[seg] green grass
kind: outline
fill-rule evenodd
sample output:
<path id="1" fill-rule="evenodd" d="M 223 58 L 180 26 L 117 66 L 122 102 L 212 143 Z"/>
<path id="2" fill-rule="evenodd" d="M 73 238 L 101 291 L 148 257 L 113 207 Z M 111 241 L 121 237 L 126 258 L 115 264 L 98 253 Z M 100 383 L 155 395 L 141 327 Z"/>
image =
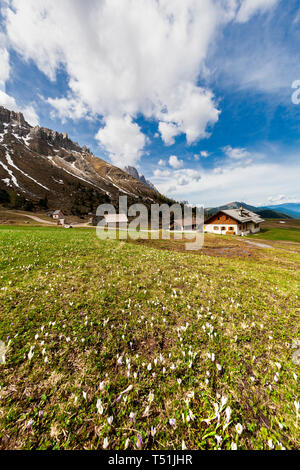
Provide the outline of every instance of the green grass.
<path id="1" fill-rule="evenodd" d="M 92 230 L 59 230 L 55 228 L 1 227 L 0 235 L 0 338 L 7 345 L 6 364 L 0 366 L 0 449 L 102 449 L 107 437 L 109 449 L 181 449 L 183 441 L 188 449 L 229 449 L 236 444 L 239 449 L 299 448 L 300 442 L 295 402 L 299 401 L 297 376 L 300 368 L 292 362 L 292 344 L 299 336 L 299 254 L 281 250 L 262 250 L 263 255 L 258 259 L 226 258 L 163 250 L 119 241 L 99 241 Z M 244 427 L 240 435 L 235 428 L 239 423 Z M 33 346 L 32 360 L 27 357 Z M 151 427 L 155 428 L 156 434 L 151 436 Z"/>
<path id="2" fill-rule="evenodd" d="M 285 241 L 296 242 L 300 243 L 300 229 L 296 228 L 270 228 L 266 229 L 263 229 L 260 233 L 253 235 L 251 235 L 251 238 L 262 238 L 268 240 L 280 240 Z"/>

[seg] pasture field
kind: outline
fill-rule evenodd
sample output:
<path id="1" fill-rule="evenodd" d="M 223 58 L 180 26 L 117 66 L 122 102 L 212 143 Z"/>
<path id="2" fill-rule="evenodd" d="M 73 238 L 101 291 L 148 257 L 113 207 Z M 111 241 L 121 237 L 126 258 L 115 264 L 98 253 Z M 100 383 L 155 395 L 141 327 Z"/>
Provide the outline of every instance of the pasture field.
<path id="1" fill-rule="evenodd" d="M 300 440 L 299 429 L 299 367 L 293 359 L 299 336 L 299 277 L 300 255 L 299 244 L 271 242 L 273 249 L 260 249 L 236 238 L 207 236 L 204 249 L 196 253 L 184 252 L 180 242 L 149 241 L 129 243 L 122 241 L 99 241 L 93 229 L 59 230 L 55 227 L 17 227 L 1 226 L 0 231 L 0 338 L 6 345 L 5 363 L 0 365 L 0 449 L 7 449 L 192 449 L 299 449 Z"/>
<path id="2" fill-rule="evenodd" d="M 300 243 L 300 230 L 298 229 L 293 229 L 273 228 L 275 229 L 270 229 L 251 236 L 253 238 L 261 238 L 267 240 L 286 240 L 288 241 Z"/>
<path id="3" fill-rule="evenodd" d="M 300 243 L 300 220 L 296 219 L 292 219 L 288 220 L 285 220 L 283 225 L 279 220 L 268 220 L 262 224 L 262 229 L 260 233 L 251 236 L 251 238 L 262 238 L 266 240 L 283 240 Z"/>

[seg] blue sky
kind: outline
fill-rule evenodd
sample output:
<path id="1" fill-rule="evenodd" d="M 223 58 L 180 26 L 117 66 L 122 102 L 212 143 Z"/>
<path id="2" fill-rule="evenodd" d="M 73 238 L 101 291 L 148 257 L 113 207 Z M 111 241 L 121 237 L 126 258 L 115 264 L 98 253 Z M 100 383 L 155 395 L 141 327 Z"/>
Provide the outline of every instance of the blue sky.
<path id="1" fill-rule="evenodd" d="M 84 7 L 80 0 L 64 0 L 63 5 L 57 0 L 0 0 L 0 105 L 23 111 L 29 122 L 68 133 L 72 139 L 90 148 L 96 155 L 121 167 L 134 165 L 165 194 L 176 199 L 211 206 L 235 200 L 261 205 L 284 202 L 300 202 L 299 180 L 300 104 L 292 103 L 292 95 L 300 86 L 300 0 L 188 0 L 181 2 L 174 0 L 124 0 L 121 7 L 117 0 L 87 0 Z"/>

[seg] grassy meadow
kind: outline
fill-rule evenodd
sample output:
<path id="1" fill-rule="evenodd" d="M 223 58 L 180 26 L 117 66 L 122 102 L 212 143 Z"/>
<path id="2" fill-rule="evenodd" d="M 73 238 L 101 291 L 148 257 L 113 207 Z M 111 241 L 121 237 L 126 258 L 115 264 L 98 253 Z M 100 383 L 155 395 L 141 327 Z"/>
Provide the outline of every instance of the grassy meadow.
<path id="1" fill-rule="evenodd" d="M 299 336 L 299 284 L 300 244 L 286 242 L 283 247 L 272 242 L 273 249 L 259 249 L 226 236 L 217 250 L 217 237 L 207 235 L 205 249 L 196 253 L 179 250 L 180 243 L 150 242 L 99 241 L 94 230 L 1 226 L 0 234 L 0 338 L 6 345 L 5 363 L 0 366 L 0 449 L 210 449 L 298 449 L 300 444 L 299 423 L 299 366 L 292 361 L 295 343 Z"/>
<path id="2" fill-rule="evenodd" d="M 282 221 L 285 222 L 281 224 L 279 220 L 274 220 L 269 219 L 262 224 L 262 230 L 257 234 L 251 236 L 251 238 L 262 238 L 266 240 L 283 241 L 295 242 L 300 243 L 300 219 L 293 219 Z"/>

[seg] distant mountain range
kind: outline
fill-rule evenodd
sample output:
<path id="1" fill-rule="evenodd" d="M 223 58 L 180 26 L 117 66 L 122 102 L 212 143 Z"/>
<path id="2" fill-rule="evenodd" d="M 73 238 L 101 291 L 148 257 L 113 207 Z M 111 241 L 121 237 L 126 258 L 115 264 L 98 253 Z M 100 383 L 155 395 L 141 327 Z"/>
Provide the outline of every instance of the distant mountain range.
<path id="1" fill-rule="evenodd" d="M 274 205 L 263 207 L 258 208 L 261 209 L 268 209 L 288 215 L 293 218 L 300 218 L 300 204 L 298 203 L 286 203 L 284 204 Z"/>
<path id="2" fill-rule="evenodd" d="M 158 193 L 152 185 L 132 167 L 124 171 L 93 155 L 87 147 L 81 146 L 69 138 L 67 134 L 61 134 L 50 129 L 37 126 L 33 127 L 26 122 L 23 115 L 0 106 L 0 203 L 8 207 L 27 210 L 48 209 L 62 209 L 66 214 L 83 215 L 94 213 L 99 204 L 111 202 L 117 207 L 119 195 L 127 196 L 129 205 L 135 203 L 143 203 L 148 207 L 154 203 L 172 203 L 174 202 Z"/>
<path id="3" fill-rule="evenodd" d="M 205 209 L 206 216 L 212 215 L 220 210 L 235 209 L 241 207 L 241 206 L 250 211 L 254 212 L 258 214 L 263 218 L 280 219 L 285 219 L 300 218 L 300 204 L 283 204 L 275 206 L 256 207 L 242 202 L 235 201 L 218 207 L 210 208 Z"/>

